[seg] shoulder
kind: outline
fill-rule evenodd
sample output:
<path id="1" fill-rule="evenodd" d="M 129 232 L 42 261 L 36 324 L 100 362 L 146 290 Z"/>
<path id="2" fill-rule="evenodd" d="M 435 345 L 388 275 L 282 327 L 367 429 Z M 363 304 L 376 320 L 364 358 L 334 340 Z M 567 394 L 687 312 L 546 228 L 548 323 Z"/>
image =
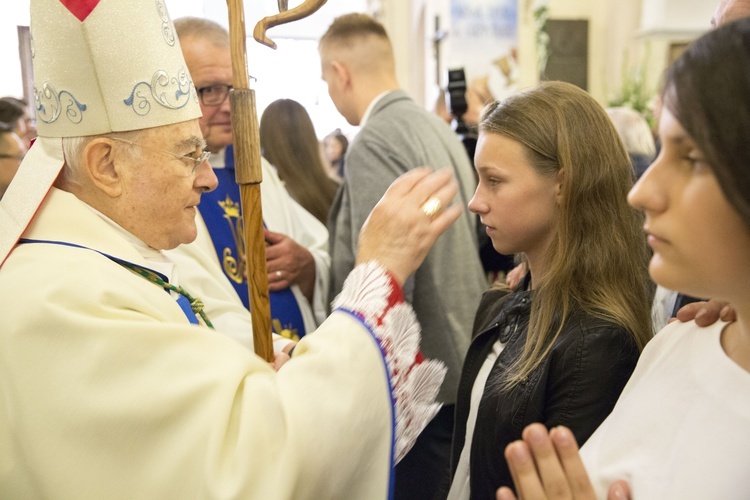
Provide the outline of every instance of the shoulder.
<path id="1" fill-rule="evenodd" d="M 410 108 L 421 109 L 411 97 L 404 91 L 399 89 L 391 92 L 382 97 L 375 105 L 373 108 L 371 118 L 384 113 L 392 113 L 394 109 L 399 109 Z"/>
<path id="2" fill-rule="evenodd" d="M 622 326 L 594 317 L 579 317 L 573 326 L 568 325 L 551 352 L 547 377 L 547 403 L 551 417 L 547 423 L 567 425 L 573 429 L 579 442 L 585 441 L 611 410 L 638 363 L 639 350 L 630 333 Z"/>
<path id="3" fill-rule="evenodd" d="M 631 338 L 630 332 L 624 326 L 613 321 L 595 316 L 585 313 L 574 313 L 567 323 L 565 328 L 566 334 L 571 336 L 577 340 L 587 339 L 591 341 L 614 340 L 621 338 Z"/>
<path id="4" fill-rule="evenodd" d="M 553 348 L 553 356 L 565 359 L 576 359 L 580 364 L 597 363 L 611 364 L 619 359 L 628 364 L 636 362 L 639 356 L 639 350 L 631 333 L 623 326 L 610 321 L 582 313 L 574 315 L 567 323 L 563 332 Z"/>
<path id="5" fill-rule="evenodd" d="M 473 325 L 472 331 L 474 336 L 488 329 L 493 322 L 497 320 L 498 315 L 505 305 L 508 298 L 512 293 L 510 289 L 494 287 L 490 287 L 483 293 L 478 306 Z"/>
<path id="6" fill-rule="evenodd" d="M 694 348 L 700 349 L 708 349 L 716 342 L 716 338 L 720 336 L 723 329 L 728 323 L 720 321 L 706 327 L 699 327 L 694 321 L 686 322 L 675 321 L 669 324 L 657 333 L 644 349 L 642 357 L 644 362 L 653 363 L 660 359 L 679 354 L 682 351 Z"/>
<path id="7" fill-rule="evenodd" d="M 408 129 L 410 133 L 419 135 L 434 134 L 434 129 L 441 129 L 447 133 L 452 133 L 449 126 L 438 117 L 420 106 L 403 91 L 398 90 L 384 97 L 375 107 L 367 122 L 359 133 L 364 137 L 383 135 L 392 136 L 401 134 L 404 129 Z"/>

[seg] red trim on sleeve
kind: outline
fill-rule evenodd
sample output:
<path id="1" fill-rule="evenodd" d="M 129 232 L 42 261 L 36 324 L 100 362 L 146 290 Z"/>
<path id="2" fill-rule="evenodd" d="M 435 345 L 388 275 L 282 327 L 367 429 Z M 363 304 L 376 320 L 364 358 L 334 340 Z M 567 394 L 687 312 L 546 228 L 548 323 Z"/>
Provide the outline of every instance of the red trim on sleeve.
<path id="1" fill-rule="evenodd" d="M 402 288 L 398 281 L 390 271 L 386 270 L 385 274 L 389 279 L 391 287 L 391 292 L 388 298 L 388 304 L 384 309 L 381 316 L 377 319 L 378 326 L 382 325 L 382 321 L 388 310 L 398 304 L 405 302 L 405 299 Z M 422 363 L 425 359 L 420 350 L 415 357 L 415 365 Z"/>
<path id="2" fill-rule="evenodd" d="M 391 272 L 386 270 L 385 273 L 389 280 L 391 292 L 388 298 L 388 303 L 377 320 L 377 325 L 381 326 L 386 313 L 393 307 L 398 304 L 404 302 L 404 297 L 402 288 L 398 281 Z"/>

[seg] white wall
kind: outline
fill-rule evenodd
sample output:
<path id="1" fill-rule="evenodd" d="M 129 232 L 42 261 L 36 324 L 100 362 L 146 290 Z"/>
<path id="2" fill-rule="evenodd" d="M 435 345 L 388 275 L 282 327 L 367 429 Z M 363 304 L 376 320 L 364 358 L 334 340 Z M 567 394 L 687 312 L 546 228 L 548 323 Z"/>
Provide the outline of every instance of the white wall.
<path id="1" fill-rule="evenodd" d="M 22 78 L 18 47 L 17 25 L 28 26 L 29 22 L 29 0 L 21 0 L 13 1 L 5 0 L 3 7 L 3 14 L 0 18 L 0 55 L 0 66 L 3 70 L 0 80 L 0 96 L 6 96 L 23 97 Z"/>
<path id="2" fill-rule="evenodd" d="M 259 115 L 270 102 L 281 97 L 291 98 L 299 101 L 307 108 L 314 120 L 317 134 L 321 137 L 338 127 L 352 134 L 356 129 L 348 125 L 335 109 L 320 78 L 320 67 L 317 52 L 317 41 L 337 15 L 353 11 L 364 11 L 367 7 L 367 0 L 330 0 L 311 17 L 269 30 L 268 35 L 279 43 L 276 51 L 249 40 L 247 45 L 250 74 L 258 79 L 255 85 Z M 0 65 L 3 69 L 0 85 L 0 96 L 23 96 L 21 69 L 18 51 L 17 25 L 29 26 L 29 0 L 2 0 L 6 2 L 0 22 Z M 226 0 L 165 0 L 172 18 L 187 16 L 207 17 L 228 26 Z M 263 17 L 277 13 L 277 0 L 245 0 L 246 33 L 251 34 L 255 23 Z M 302 0 L 290 0 L 290 9 L 300 4 Z"/>
<path id="3" fill-rule="evenodd" d="M 624 54 L 628 54 L 631 64 L 640 58 L 646 45 L 651 47 L 650 77 L 656 82 L 666 62 L 666 52 L 671 41 L 690 40 L 709 27 L 709 22 L 717 0 L 549 0 L 551 17 L 562 19 L 590 19 L 589 83 L 592 94 L 602 101 L 620 82 Z M 369 5 L 379 5 L 383 13 L 382 20 L 395 44 L 398 81 L 420 102 L 430 101 L 434 78 L 434 65 L 431 41 L 436 13 L 441 15 L 443 26 L 449 27 L 450 0 L 380 0 L 328 0 L 321 10 L 310 18 L 285 27 L 278 27 L 269 32 L 270 37 L 293 36 L 313 40 L 320 36 L 335 16 L 347 11 L 366 11 Z M 5 0 L 0 18 L 0 66 L 3 70 L 0 86 L 0 95 L 22 96 L 22 81 L 18 52 L 17 25 L 29 25 L 29 0 Z M 530 13 L 535 0 L 519 0 L 519 55 L 521 62 L 523 83 L 530 85 L 536 82 L 533 20 Z M 187 15 L 205 16 L 226 24 L 226 4 L 224 0 L 166 0 L 172 18 Z M 275 12 L 276 0 L 247 0 L 245 13 L 249 33 L 252 23 L 264 15 Z M 259 50 L 269 50 L 249 43 L 251 65 Z M 292 0 L 290 7 L 297 5 L 302 0 Z M 479 52 L 487 49 L 477 46 Z"/>
<path id="4" fill-rule="evenodd" d="M 671 44 L 676 43 L 685 43 L 695 39 L 710 28 L 710 21 L 719 0 L 649 0 L 644 2 L 639 32 L 634 36 L 643 51 L 648 48 L 649 56 L 647 60 L 649 84 L 652 88 L 657 88 L 666 65 Z"/>
<path id="5" fill-rule="evenodd" d="M 640 1 L 600 0 L 549 0 L 550 19 L 587 19 L 589 23 L 589 92 L 602 103 L 622 87 L 623 69 L 629 71 L 646 59 L 648 86 L 655 92 L 658 87 L 660 77 L 667 63 L 667 54 L 670 42 L 693 40 L 710 27 L 710 18 L 718 0 L 644 0 Z M 536 62 L 536 51 L 534 37 L 535 29 L 531 13 L 535 0 L 519 0 L 523 6 L 519 11 L 519 36 L 521 40 L 519 55 L 525 69 Z M 538 77 L 534 71 L 524 71 L 522 75 L 525 87 L 537 83 Z"/>
<path id="6" fill-rule="evenodd" d="M 702 32 L 710 27 L 710 20 L 718 1 L 714 0 L 648 0 L 643 3 L 641 23 L 641 28 L 644 32 L 652 34 L 670 32 L 678 32 L 692 35 Z"/>

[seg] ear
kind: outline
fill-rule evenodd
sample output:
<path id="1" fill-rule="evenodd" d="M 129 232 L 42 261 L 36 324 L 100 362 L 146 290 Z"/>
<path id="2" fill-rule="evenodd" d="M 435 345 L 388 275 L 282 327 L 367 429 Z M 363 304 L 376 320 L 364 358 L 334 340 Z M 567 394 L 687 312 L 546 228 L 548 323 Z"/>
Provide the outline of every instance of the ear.
<path id="1" fill-rule="evenodd" d="M 108 196 L 114 198 L 120 196 L 122 192 L 122 180 L 123 180 L 115 161 L 115 152 L 112 141 L 106 138 L 98 138 L 87 144 L 82 155 L 80 168 L 87 174 L 92 183 L 96 187 Z"/>
<path id="2" fill-rule="evenodd" d="M 556 202 L 559 206 L 562 202 L 562 197 L 563 187 L 565 180 L 565 169 L 561 168 L 556 175 L 555 196 Z"/>
<path id="3" fill-rule="evenodd" d="M 331 68 L 340 86 L 341 87 L 345 87 L 350 85 L 351 81 L 351 73 L 346 65 L 340 61 L 336 60 L 331 62 Z"/>

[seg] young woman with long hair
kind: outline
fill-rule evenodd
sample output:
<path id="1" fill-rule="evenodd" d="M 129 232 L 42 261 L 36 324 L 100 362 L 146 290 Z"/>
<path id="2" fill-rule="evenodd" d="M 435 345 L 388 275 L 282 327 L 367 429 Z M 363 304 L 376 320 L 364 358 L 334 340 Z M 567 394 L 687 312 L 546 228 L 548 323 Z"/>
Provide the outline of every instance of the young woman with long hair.
<path id="1" fill-rule="evenodd" d="M 556 485 L 546 493 L 552 498 L 605 498 L 614 481 L 609 498 L 664 499 L 747 498 L 750 487 L 750 437 L 750 290 L 750 151 L 746 138 L 750 127 L 750 18 L 727 24 L 697 39 L 668 70 L 662 95 L 664 106 L 660 121 L 661 153 L 629 193 L 629 203 L 646 213 L 644 228 L 654 252 L 648 268 L 654 280 L 662 286 L 695 296 L 706 296 L 729 302 L 736 311 L 737 321 L 700 328 L 693 322 L 675 322 L 662 329 L 648 345 L 615 408 L 579 453 L 568 429 L 556 428 L 549 432 L 537 424 L 524 431 L 525 442 L 514 443 L 506 450 L 520 494 L 527 498 L 545 498 L 544 488 Z M 515 496 L 505 488 L 496 497 L 509 500 Z"/>
<path id="2" fill-rule="evenodd" d="M 611 410 L 637 362 L 639 353 L 651 337 L 649 280 L 647 273 L 648 249 L 641 229 L 642 216 L 624 201 L 633 181 L 633 169 L 616 131 L 602 107 L 583 90 L 563 82 L 549 82 L 523 93 L 489 105 L 482 114 L 475 163 L 480 183 L 468 207 L 480 217 L 497 251 L 503 254 L 524 254 L 529 272 L 515 291 L 500 299 L 484 300 L 477 315 L 487 320 L 475 325 L 475 336 L 465 362 L 457 401 L 453 461 L 454 474 L 449 499 L 491 498 L 499 486 L 512 484 L 508 467 L 497 451 L 518 438 L 526 424 L 542 420 L 547 426 L 569 425 L 579 440 L 586 440 Z"/>

